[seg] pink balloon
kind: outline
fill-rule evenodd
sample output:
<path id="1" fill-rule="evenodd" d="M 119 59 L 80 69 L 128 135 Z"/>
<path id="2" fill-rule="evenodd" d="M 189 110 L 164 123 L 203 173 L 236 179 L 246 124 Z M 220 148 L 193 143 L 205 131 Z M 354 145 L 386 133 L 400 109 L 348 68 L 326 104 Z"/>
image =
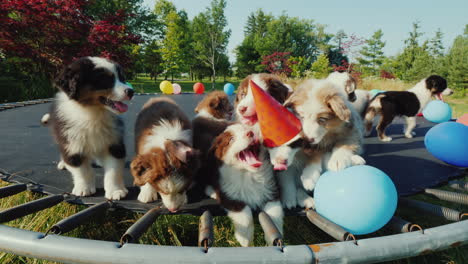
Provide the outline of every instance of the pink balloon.
<path id="1" fill-rule="evenodd" d="M 176 94 L 180 94 L 181 92 L 181 86 L 179 84 L 175 83 L 171 85 L 173 85 L 173 93 Z"/>

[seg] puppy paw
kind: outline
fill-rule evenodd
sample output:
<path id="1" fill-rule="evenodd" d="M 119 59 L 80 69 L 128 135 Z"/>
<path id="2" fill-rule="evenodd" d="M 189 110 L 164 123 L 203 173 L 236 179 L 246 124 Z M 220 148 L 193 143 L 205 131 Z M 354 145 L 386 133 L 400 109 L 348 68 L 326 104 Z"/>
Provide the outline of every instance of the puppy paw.
<path id="1" fill-rule="evenodd" d="M 215 191 L 212 186 L 210 186 L 210 185 L 206 187 L 205 190 L 205 194 L 211 198 L 216 200 L 217 199 L 217 195 Z"/>
<path id="2" fill-rule="evenodd" d="M 301 179 L 304 189 L 308 191 L 311 191 L 315 188 L 316 182 L 313 178 L 305 177 L 301 176 Z"/>
<path id="3" fill-rule="evenodd" d="M 340 152 L 336 151 L 338 152 L 332 154 L 331 157 L 328 162 L 327 165 L 328 170 L 333 171 L 339 171 L 344 169 L 353 165 L 352 154 L 350 155 L 349 153 L 345 152 Z"/>
<path id="4" fill-rule="evenodd" d="M 66 168 L 65 164 L 63 160 L 60 160 L 57 165 L 57 169 L 60 170 L 66 170 Z"/>
<path id="5" fill-rule="evenodd" d="M 73 189 L 72 192 L 73 195 L 78 196 L 90 196 L 97 192 L 95 186 L 80 184 L 76 184 Z"/>
<path id="6" fill-rule="evenodd" d="M 124 198 L 125 198 L 128 193 L 128 190 L 124 187 L 120 188 L 117 188 L 105 191 L 105 196 L 107 199 L 114 200 L 120 200 Z"/>
<path id="7" fill-rule="evenodd" d="M 295 208 L 297 205 L 297 201 L 295 195 L 296 194 L 283 194 L 282 192 L 281 198 L 281 202 L 284 208 L 291 209 Z"/>
<path id="8" fill-rule="evenodd" d="M 384 142 L 388 142 L 392 141 L 392 137 L 384 136 L 386 137 L 380 138 L 380 141 Z"/>
<path id="9" fill-rule="evenodd" d="M 351 157 L 352 163 L 352 165 L 362 165 L 366 164 L 366 162 L 364 158 L 363 158 L 359 155 L 354 155 Z"/>
<path id="10" fill-rule="evenodd" d="M 298 199 L 298 203 L 300 207 L 307 209 L 315 209 L 315 202 L 313 198 L 309 196 L 307 198 L 303 199 Z"/>
<path id="11" fill-rule="evenodd" d="M 249 239 L 241 235 L 237 234 L 235 234 L 235 236 L 237 240 L 242 247 L 248 247 L 250 243 Z"/>
<path id="12" fill-rule="evenodd" d="M 416 134 L 416 133 L 412 131 L 411 133 L 405 133 L 405 137 L 408 138 L 413 138 Z"/>
<path id="13" fill-rule="evenodd" d="M 139 194 L 137 200 L 143 203 L 149 203 L 154 201 L 158 199 L 158 193 L 156 192 L 146 192 L 142 190 Z"/>

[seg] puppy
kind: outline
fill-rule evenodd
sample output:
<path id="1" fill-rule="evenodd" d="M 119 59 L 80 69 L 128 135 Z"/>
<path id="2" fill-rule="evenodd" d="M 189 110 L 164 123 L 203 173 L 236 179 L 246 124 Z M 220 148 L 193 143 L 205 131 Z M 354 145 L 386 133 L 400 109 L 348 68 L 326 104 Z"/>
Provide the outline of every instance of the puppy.
<path id="1" fill-rule="evenodd" d="M 432 75 L 427 78 L 423 79 L 412 88 L 407 91 L 390 91 L 381 93 L 374 97 L 366 111 L 365 118 L 365 124 L 366 134 L 369 135 L 372 130 L 373 121 L 376 115 L 381 115 L 381 118 L 376 128 L 378 136 L 381 141 L 387 142 L 393 139 L 384 133 L 386 128 L 390 124 L 396 116 L 404 116 L 406 120 L 406 125 L 403 132 L 406 138 L 412 138 L 416 134 L 412 131 L 416 126 L 416 115 L 421 112 L 423 108 L 427 105 L 433 96 L 434 96 L 442 101 L 442 95 L 450 95 L 454 92 L 447 87 L 447 83 L 445 79 L 437 75 Z"/>
<path id="2" fill-rule="evenodd" d="M 249 83 L 251 79 L 259 86 L 279 102 L 280 102 L 282 105 L 287 98 L 289 94 L 290 90 L 278 77 L 272 74 L 261 73 L 259 74 L 253 74 L 246 77 L 239 85 L 235 100 L 235 104 L 236 114 L 237 120 L 244 124 L 251 125 L 251 126 L 257 124 L 258 120 L 253 95 L 250 88 Z"/>
<path id="3" fill-rule="evenodd" d="M 117 115 L 126 112 L 128 108 L 122 101 L 131 99 L 134 93 L 132 89 L 126 85 L 121 67 L 114 62 L 103 58 L 93 57 L 85 57 L 77 60 L 64 68 L 55 81 L 55 86 L 60 90 L 57 94 L 49 114 L 44 117 L 42 121 L 50 126 L 60 151 L 64 166 L 72 175 L 74 183 L 72 194 L 79 196 L 89 196 L 96 192 L 94 173 L 91 167 L 92 160 L 98 160 L 105 170 L 104 179 L 105 198 L 117 200 L 125 197 L 128 192 L 124 185 L 123 178 L 124 160 L 126 153 L 123 137 L 124 133 L 123 122 Z"/>
<path id="4" fill-rule="evenodd" d="M 183 205 L 187 203 L 187 197 L 186 192 L 191 185 L 194 176 L 199 166 L 199 155 L 198 151 L 192 148 L 192 137 L 191 124 L 188 118 L 172 99 L 165 97 L 161 98 L 153 98 L 148 101 L 138 115 L 135 126 L 135 138 L 136 156 L 131 163 L 131 172 L 134 178 L 135 185 L 142 186 L 137 200 L 145 203 L 153 201 L 158 198 L 157 193 L 160 194 L 163 203 L 170 212 L 177 212 Z"/>
<path id="5" fill-rule="evenodd" d="M 233 222 L 235 229 L 235 236 L 241 245 L 245 247 L 252 243 L 253 239 L 254 224 L 252 214 L 252 210 L 262 210 L 269 215 L 282 234 L 283 227 L 283 212 L 272 167 L 267 160 L 266 152 L 259 142 L 252 127 L 241 124 L 234 124 L 227 127 L 223 133 L 216 137 L 210 150 L 209 155 L 213 173 L 211 173 L 210 188 L 215 191 L 217 200 L 228 211 L 228 216 Z"/>
<path id="6" fill-rule="evenodd" d="M 301 120 L 303 128 L 302 132 L 305 140 L 305 146 L 304 151 L 307 157 L 304 169 L 300 177 L 305 189 L 309 191 L 315 189 L 315 184 L 322 172 L 326 170 L 337 171 L 341 170 L 353 165 L 365 164 L 365 160 L 360 155 L 362 151 L 363 138 L 362 131 L 362 121 L 358 114 L 339 90 L 340 88 L 326 80 L 306 80 L 298 86 L 297 90 L 290 97 L 284 105 L 291 108 Z"/>
<path id="7" fill-rule="evenodd" d="M 231 119 L 233 111 L 233 107 L 225 93 L 221 91 L 213 91 L 205 96 L 203 100 L 199 103 L 195 109 L 196 117 L 192 120 L 193 134 L 193 142 L 194 148 L 198 149 L 203 152 L 209 149 L 215 137 L 222 133 L 229 124 L 229 120 Z"/>
<path id="8" fill-rule="evenodd" d="M 369 91 L 357 89 L 357 83 L 355 79 L 347 72 L 332 72 L 326 79 L 334 84 L 341 89 L 341 90 L 351 104 L 358 113 L 359 115 L 363 117 L 370 100 L 370 96 L 368 92 Z"/>

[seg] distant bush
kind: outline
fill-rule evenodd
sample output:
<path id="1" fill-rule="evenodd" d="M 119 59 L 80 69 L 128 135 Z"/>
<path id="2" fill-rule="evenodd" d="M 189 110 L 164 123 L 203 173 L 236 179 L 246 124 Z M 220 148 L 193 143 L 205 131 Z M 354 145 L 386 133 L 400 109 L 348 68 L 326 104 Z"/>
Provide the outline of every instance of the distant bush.
<path id="1" fill-rule="evenodd" d="M 384 70 L 380 70 L 380 77 L 384 79 L 394 79 L 396 78 L 395 75 L 394 75 L 391 73 Z"/>

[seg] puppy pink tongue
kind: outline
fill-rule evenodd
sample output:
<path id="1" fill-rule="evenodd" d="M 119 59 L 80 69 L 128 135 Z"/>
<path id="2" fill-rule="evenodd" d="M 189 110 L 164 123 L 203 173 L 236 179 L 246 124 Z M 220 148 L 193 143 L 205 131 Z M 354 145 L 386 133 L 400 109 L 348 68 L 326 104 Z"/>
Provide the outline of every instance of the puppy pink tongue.
<path id="1" fill-rule="evenodd" d="M 127 104 L 120 102 L 116 101 L 115 100 L 114 105 L 117 111 L 121 112 L 122 113 L 126 112 L 128 109 L 128 105 L 125 105 Z"/>
<path id="2" fill-rule="evenodd" d="M 274 170 L 278 171 L 282 171 L 287 170 L 287 165 L 285 164 L 275 164 L 274 166 Z"/>
<path id="3" fill-rule="evenodd" d="M 247 163 L 251 166 L 256 168 L 261 166 L 262 164 L 262 162 L 258 160 L 258 158 L 250 151 L 245 151 L 245 159 Z"/>

